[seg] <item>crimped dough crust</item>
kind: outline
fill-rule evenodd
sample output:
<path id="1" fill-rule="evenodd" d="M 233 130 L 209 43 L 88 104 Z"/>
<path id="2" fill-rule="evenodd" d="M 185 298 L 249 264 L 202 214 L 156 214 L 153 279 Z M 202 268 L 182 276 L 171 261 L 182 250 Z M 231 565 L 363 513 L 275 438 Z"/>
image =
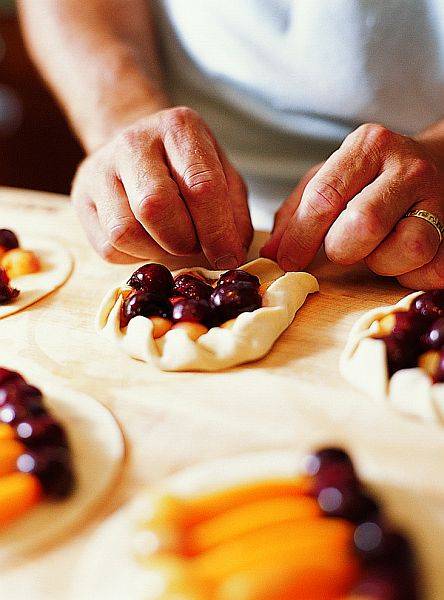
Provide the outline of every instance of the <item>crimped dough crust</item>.
<path id="1" fill-rule="evenodd" d="M 386 315 L 400 309 L 406 309 L 411 305 L 411 301 L 423 292 L 414 292 L 401 299 L 398 303 L 388 306 L 377 308 L 367 312 L 355 323 L 351 330 L 344 350 L 340 359 L 340 369 L 342 376 L 354 386 L 379 401 L 388 401 L 399 412 L 427 421 L 444 423 L 444 384 L 432 384 L 431 380 L 421 368 L 406 369 L 398 371 L 389 379 L 388 375 L 385 345 L 381 340 L 370 338 L 372 334 L 378 333 L 378 325 L 377 321 Z"/>
<path id="2" fill-rule="evenodd" d="M 316 278 L 306 272 L 285 273 L 272 261 L 260 258 L 245 265 L 243 269 L 259 277 L 261 284 L 274 280 L 263 296 L 263 307 L 253 312 L 246 312 L 239 315 L 231 328 L 214 327 L 195 341 L 191 340 L 184 331 L 177 329 L 170 330 L 163 336 L 155 340 L 152 336 L 152 323 L 150 319 L 140 316 L 132 319 L 125 331 L 120 329 L 120 310 L 122 302 L 121 290 L 126 286 L 112 288 L 104 299 L 99 309 L 96 321 L 97 330 L 120 346 L 127 354 L 136 359 L 151 363 L 166 371 L 216 371 L 258 359 L 267 354 L 276 340 L 291 323 L 298 309 L 303 305 L 308 294 L 318 291 L 319 287 Z M 216 279 L 225 271 L 210 271 L 203 268 L 181 269 L 176 274 L 189 271 L 196 272 L 210 279 Z"/>

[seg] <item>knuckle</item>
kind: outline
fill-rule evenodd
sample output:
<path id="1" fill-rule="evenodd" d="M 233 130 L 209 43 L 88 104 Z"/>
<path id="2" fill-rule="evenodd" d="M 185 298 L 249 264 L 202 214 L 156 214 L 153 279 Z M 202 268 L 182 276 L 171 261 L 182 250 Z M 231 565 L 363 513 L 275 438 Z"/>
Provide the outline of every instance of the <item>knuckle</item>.
<path id="1" fill-rule="evenodd" d="M 306 202 L 310 211 L 314 213 L 322 220 L 329 220 L 337 215 L 342 209 L 344 205 L 344 186 L 339 177 L 329 177 L 329 181 L 321 180 L 308 184 Z"/>
<path id="2" fill-rule="evenodd" d="M 384 149 L 388 147 L 392 141 L 395 134 L 384 126 L 380 124 L 372 123 L 367 123 L 360 126 L 357 131 L 362 135 L 367 144 L 371 147 L 376 147 L 382 149 Z"/>
<path id="3" fill-rule="evenodd" d="M 164 188 L 158 188 L 143 196 L 140 200 L 136 202 L 136 216 L 139 220 L 146 221 L 154 225 L 163 222 L 168 216 L 167 208 L 171 201 L 172 193 Z"/>
<path id="4" fill-rule="evenodd" d="M 408 162 L 406 166 L 406 170 L 404 174 L 404 178 L 408 180 L 413 181 L 419 180 L 420 181 L 425 180 L 429 182 L 431 178 L 435 177 L 437 171 L 436 167 L 432 161 L 426 158 L 421 157 L 417 157 Z"/>
<path id="5" fill-rule="evenodd" d="M 195 121 L 199 119 L 198 114 L 192 109 L 186 106 L 180 106 L 167 110 L 164 114 L 164 120 L 167 127 L 180 127 L 185 125 L 192 121 Z"/>
<path id="6" fill-rule="evenodd" d="M 117 218 L 109 223 L 107 227 L 107 236 L 111 246 L 117 247 L 120 246 L 125 245 L 126 242 L 130 241 L 134 234 L 134 230 L 133 225 L 131 218 L 127 217 L 120 217 L 122 218 Z"/>
<path id="7" fill-rule="evenodd" d="M 378 239 L 385 230 L 385 226 L 381 217 L 381 214 L 374 205 L 369 205 L 364 208 L 349 209 L 349 217 L 351 225 L 351 229 L 356 232 L 360 239 L 367 240 L 373 240 Z"/>
<path id="8" fill-rule="evenodd" d="M 203 163 L 194 163 L 196 164 L 189 165 L 182 176 L 183 183 L 195 199 L 200 200 L 204 200 L 208 197 L 213 198 L 228 192 L 226 181 L 207 165 Z"/>

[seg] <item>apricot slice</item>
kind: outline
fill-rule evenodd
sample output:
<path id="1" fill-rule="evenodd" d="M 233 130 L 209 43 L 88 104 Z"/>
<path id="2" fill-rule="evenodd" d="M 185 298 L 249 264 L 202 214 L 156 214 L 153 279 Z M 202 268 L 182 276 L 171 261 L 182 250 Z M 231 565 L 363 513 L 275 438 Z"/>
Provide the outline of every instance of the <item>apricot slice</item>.
<path id="1" fill-rule="evenodd" d="M 171 329 L 180 329 L 184 330 L 190 339 L 194 341 L 198 339 L 202 335 L 208 332 L 208 328 L 201 323 L 193 322 L 188 322 L 184 321 L 176 324 Z"/>
<path id="2" fill-rule="evenodd" d="M 16 436 L 15 431 L 11 426 L 5 423 L 0 423 L 0 441 L 7 440 L 11 440 L 15 439 Z"/>
<path id="3" fill-rule="evenodd" d="M 34 475 L 17 472 L 0 478 L 0 528 L 8 524 L 13 520 L 17 519 L 38 503 L 42 495 L 42 489 L 39 481 Z"/>
<path id="4" fill-rule="evenodd" d="M 29 274 L 34 273 L 39 271 L 41 267 L 40 262 L 37 256 L 34 252 L 21 249 L 20 247 L 7 252 L 1 259 L 1 265 L 6 271 L 10 279 Z"/>
<path id="5" fill-rule="evenodd" d="M 151 317 L 150 319 L 153 324 L 153 329 L 152 334 L 154 339 L 160 338 L 171 329 L 171 325 L 172 325 L 171 321 L 165 318 L 159 317 Z"/>
<path id="6" fill-rule="evenodd" d="M 328 554 L 312 555 L 307 557 L 305 564 L 292 563 L 291 557 L 286 563 L 264 564 L 259 564 L 249 570 L 232 575 L 222 583 L 216 596 L 217 600 L 336 600 L 343 597 L 356 581 L 359 574 L 358 562 L 346 552 L 333 555 Z"/>
<path id="7" fill-rule="evenodd" d="M 190 531 L 186 543 L 187 551 L 193 554 L 197 554 L 242 535 L 247 534 L 255 530 L 275 524 L 304 519 L 319 517 L 322 513 L 315 499 L 307 496 L 274 498 L 252 502 L 234 508 L 222 514 L 200 524 Z"/>
<path id="8" fill-rule="evenodd" d="M 260 565 L 282 564 L 305 572 L 305 569 L 317 566 L 326 568 L 335 563 L 341 554 L 348 554 L 352 543 L 353 527 L 349 522 L 338 519 L 315 518 L 310 520 L 301 520 L 272 526 L 254 531 L 218 546 L 190 560 L 199 578 L 214 582 L 219 582 L 241 571 L 247 571 Z M 351 560 L 347 562 L 355 572 L 353 560 Z"/>
<path id="9" fill-rule="evenodd" d="M 24 445 L 15 439 L 7 439 L 3 440 L 0 440 L 0 478 L 17 470 L 16 465 L 18 457 L 24 453 L 26 449 Z"/>
<path id="10" fill-rule="evenodd" d="M 186 502 L 187 504 L 188 518 L 194 525 L 221 514 L 229 510 L 247 503 L 274 498 L 283 497 L 303 496 L 309 491 L 310 485 L 308 477 L 296 477 L 294 478 L 280 478 L 248 482 L 206 494 L 195 497 L 188 498 Z"/>

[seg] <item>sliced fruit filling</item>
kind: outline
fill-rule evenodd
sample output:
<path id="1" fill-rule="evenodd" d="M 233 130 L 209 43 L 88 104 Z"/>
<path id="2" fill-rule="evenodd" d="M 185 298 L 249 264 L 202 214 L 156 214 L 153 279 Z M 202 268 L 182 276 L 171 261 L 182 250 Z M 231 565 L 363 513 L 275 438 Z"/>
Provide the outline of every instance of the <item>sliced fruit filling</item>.
<path id="1" fill-rule="evenodd" d="M 242 484 L 199 496 L 181 497 L 168 494 L 153 495 L 147 503 L 145 515 L 139 520 L 134 540 L 135 555 L 142 567 L 156 571 L 162 580 L 162 590 L 156 598 L 163 600 L 290 600 L 411 600 L 417 599 L 415 562 L 411 548 L 405 537 L 391 527 L 378 504 L 364 489 L 347 454 L 340 449 L 327 448 L 308 456 L 303 462 L 304 474 L 299 478 L 265 479 Z"/>
<path id="2" fill-rule="evenodd" d="M 42 499 L 60 500 L 70 495 L 74 487 L 74 475 L 69 444 L 63 427 L 50 413 L 44 404 L 41 392 L 35 387 L 28 384 L 20 374 L 0 367 L 0 528 L 22 515 Z"/>

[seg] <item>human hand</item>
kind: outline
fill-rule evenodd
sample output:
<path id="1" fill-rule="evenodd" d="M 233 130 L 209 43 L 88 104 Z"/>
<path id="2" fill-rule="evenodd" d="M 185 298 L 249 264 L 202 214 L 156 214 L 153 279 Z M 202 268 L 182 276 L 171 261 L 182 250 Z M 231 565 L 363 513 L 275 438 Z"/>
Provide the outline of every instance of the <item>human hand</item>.
<path id="1" fill-rule="evenodd" d="M 203 252 L 214 267 L 221 269 L 235 268 L 244 261 L 253 233 L 248 207 L 246 188 L 240 176 L 225 156 L 203 121 L 194 111 L 184 106 L 164 110 L 143 118 L 126 128 L 110 142 L 86 158 L 79 168 L 73 184 L 72 199 L 91 244 L 102 257 L 110 262 L 129 263 L 145 259 L 163 260 L 170 254 L 178 256 Z"/>
<path id="2" fill-rule="evenodd" d="M 425 209 L 444 223 L 444 172 L 425 142 L 394 133 L 380 125 L 364 124 L 349 135 L 338 150 L 323 164 L 317 166 L 305 176 L 277 213 L 273 233 L 262 249 L 262 255 L 277 260 L 283 269 L 292 271 L 304 268 L 314 257 L 323 242 L 327 257 L 335 263 L 349 265 L 364 259 L 369 268 L 377 274 L 397 277 L 402 285 L 416 289 L 423 289 L 444 287 L 444 249 L 437 230 L 423 219 L 403 216 L 411 209 Z"/>

